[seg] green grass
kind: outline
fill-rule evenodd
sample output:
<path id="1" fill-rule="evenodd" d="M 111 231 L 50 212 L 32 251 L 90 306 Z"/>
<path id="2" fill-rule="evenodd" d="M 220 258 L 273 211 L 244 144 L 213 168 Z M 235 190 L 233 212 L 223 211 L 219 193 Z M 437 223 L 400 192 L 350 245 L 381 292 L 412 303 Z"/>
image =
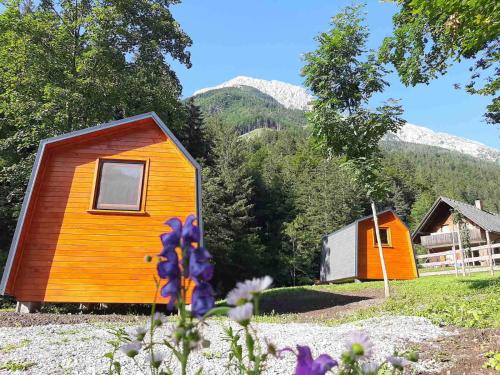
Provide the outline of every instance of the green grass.
<path id="1" fill-rule="evenodd" d="M 0 353 L 7 353 L 15 350 L 21 348 L 28 346 L 31 342 L 31 340 L 25 339 L 23 339 L 23 340 L 17 343 L 9 344 L 4 346 L 0 348 Z"/>
<path id="2" fill-rule="evenodd" d="M 68 330 L 57 332 L 58 335 L 75 335 L 79 333 L 80 333 L 80 331 L 76 329 L 68 329 Z"/>
<path id="3" fill-rule="evenodd" d="M 296 293 L 294 291 L 299 291 L 305 289 L 317 291 L 340 292 L 347 292 L 364 290 L 366 289 L 383 288 L 383 281 L 374 281 L 370 282 L 355 283 L 353 282 L 337 284 L 330 284 L 310 285 L 291 287 L 286 287 L 271 289 L 264 293 L 265 297 L 269 297 L 273 298 L 277 296 Z"/>
<path id="4" fill-rule="evenodd" d="M 500 285 L 500 275 L 492 276 L 485 274 L 476 274 L 465 278 L 453 276 L 435 276 L 406 281 L 394 281 L 390 283 L 393 296 L 382 304 L 355 311 L 339 319 L 321 320 L 317 319 L 313 322 L 331 325 L 386 315 L 397 315 L 420 316 L 428 318 L 436 324 L 466 327 L 500 327 L 500 310 L 499 305 Z M 359 284 L 339 284 L 298 287 L 317 291 L 342 292 L 355 291 L 368 288 L 383 288 L 382 282 L 367 282 Z M 304 320 L 297 314 L 271 314 L 258 317 L 257 320 L 263 322 L 286 323 Z M 293 297 L 296 288 L 279 288 L 268 291 L 265 295 L 267 299 Z"/>
<path id="5" fill-rule="evenodd" d="M 29 369 L 31 367 L 35 365 L 35 363 L 31 362 L 19 362 L 9 361 L 5 363 L 0 365 L 0 370 L 5 370 L 14 372 L 15 371 L 25 371 Z"/>
<path id="6" fill-rule="evenodd" d="M 15 305 L 16 307 L 15 299 L 14 299 L 11 297 L 4 296 L 0 296 L 0 312 L 8 312 L 15 311 Z"/>
<path id="7" fill-rule="evenodd" d="M 423 268 L 419 268 L 418 272 L 421 274 L 422 273 L 434 272 L 447 271 L 453 271 L 455 270 L 454 267 L 446 266 L 442 266 L 440 267 L 435 267 Z M 461 272 L 461 269 L 459 269 L 459 272 Z"/>

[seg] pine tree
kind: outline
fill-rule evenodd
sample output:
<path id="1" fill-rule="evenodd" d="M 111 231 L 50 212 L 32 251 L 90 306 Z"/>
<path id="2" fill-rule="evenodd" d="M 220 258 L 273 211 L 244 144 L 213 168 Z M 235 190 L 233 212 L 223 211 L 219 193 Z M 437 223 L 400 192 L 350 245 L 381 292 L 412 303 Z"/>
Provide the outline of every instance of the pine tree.
<path id="1" fill-rule="evenodd" d="M 185 104 L 186 120 L 181 129 L 177 132 L 177 136 L 183 145 L 195 159 L 209 163 L 211 162 L 210 150 L 212 146 L 212 142 L 207 130 L 201 110 L 195 103 L 192 97 L 187 100 Z"/>
<path id="2" fill-rule="evenodd" d="M 260 267 L 262 247 L 257 235 L 252 214 L 253 182 L 245 164 L 242 141 L 233 129 L 216 120 L 211 126 L 214 141 L 213 154 L 213 165 L 205 167 L 203 171 L 203 198 L 205 241 L 213 256 L 216 265 L 215 270 L 214 283 L 219 291 L 225 291 L 234 286 L 236 281 L 261 273 Z"/>

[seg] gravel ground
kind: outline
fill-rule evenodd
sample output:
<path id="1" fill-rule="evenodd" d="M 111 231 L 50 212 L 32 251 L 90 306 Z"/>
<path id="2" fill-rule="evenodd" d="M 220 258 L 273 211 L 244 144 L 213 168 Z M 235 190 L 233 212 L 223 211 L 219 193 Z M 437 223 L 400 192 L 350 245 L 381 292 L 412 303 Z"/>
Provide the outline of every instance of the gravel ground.
<path id="1" fill-rule="evenodd" d="M 0 368 L 7 363 L 18 363 L 32 364 L 22 373 L 27 374 L 104 374 L 109 363 L 102 355 L 111 348 L 106 342 L 111 337 L 107 330 L 111 327 L 125 326 L 132 328 L 131 324 L 89 324 L 85 323 L 72 325 L 47 325 L 27 327 L 0 327 Z M 331 327 L 314 324 L 268 324 L 262 323 L 256 325 L 259 332 L 280 348 L 300 344 L 310 346 L 315 356 L 326 352 L 337 358 L 344 348 L 343 343 L 346 336 L 354 330 L 362 330 L 370 336 L 375 345 L 375 359 L 380 361 L 396 349 L 401 349 L 409 346 L 413 343 L 419 343 L 452 334 L 448 331 L 434 325 L 425 318 L 414 317 L 393 316 L 372 319 Z M 228 371 L 224 368 L 227 358 L 227 344 L 221 340 L 222 330 L 229 322 L 213 321 L 204 329 L 204 337 L 211 341 L 211 347 L 196 352 L 191 356 L 190 368 L 193 374 L 202 365 L 204 374 L 224 374 Z M 282 359 L 270 359 L 266 373 L 271 374 L 292 374 L 296 360 L 292 354 L 288 354 Z M 133 374 L 140 373 L 131 360 L 119 354 L 123 367 L 123 374 Z M 440 364 L 431 360 L 427 360 L 418 364 L 420 371 L 438 371 Z M 170 327 L 164 327 L 161 334 L 166 334 Z M 144 363 L 144 358 L 140 357 L 138 363 Z M 0 370 L 0 374 L 10 373 L 5 370 Z"/>
<path id="2" fill-rule="evenodd" d="M 39 313 L 21 314 L 13 312 L 0 312 L 0 327 L 23 327 L 46 325 L 52 324 L 53 325 L 73 325 L 81 323 L 97 324 L 106 323 L 139 324 L 149 319 L 149 316 L 144 315 L 122 314 L 67 314 L 45 313 Z"/>

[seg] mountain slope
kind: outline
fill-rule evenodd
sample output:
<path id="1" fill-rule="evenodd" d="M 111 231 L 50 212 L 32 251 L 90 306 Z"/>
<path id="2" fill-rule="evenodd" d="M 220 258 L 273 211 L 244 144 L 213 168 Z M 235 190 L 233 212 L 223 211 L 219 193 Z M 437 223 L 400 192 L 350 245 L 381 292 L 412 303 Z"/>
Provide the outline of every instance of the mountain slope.
<path id="1" fill-rule="evenodd" d="M 288 109 L 309 110 L 310 108 L 309 103 L 313 98 L 304 88 L 294 85 L 279 81 L 273 80 L 270 81 L 243 76 L 238 76 L 217 86 L 198 90 L 192 95 L 196 96 L 213 90 L 230 87 L 238 87 L 247 86 L 252 87 L 274 98 L 279 103 Z"/>
<path id="2" fill-rule="evenodd" d="M 303 111 L 295 109 L 289 109 L 285 107 L 272 97 L 254 88 L 247 86 L 230 87 L 211 90 L 197 95 L 194 98 L 195 104 L 199 106 L 206 117 L 217 116 L 223 121 L 236 127 L 240 133 L 244 134 L 258 128 L 264 128 L 281 129 L 289 127 L 305 126 L 307 122 Z"/>
<path id="3" fill-rule="evenodd" d="M 233 124 L 243 133 L 262 127 L 273 128 L 282 128 L 292 126 L 305 126 L 307 122 L 305 118 L 305 113 L 310 107 L 310 102 L 313 98 L 304 88 L 275 80 L 270 81 L 243 76 L 240 76 L 214 87 L 202 89 L 195 92 L 195 101 L 206 115 L 210 116 L 216 113 L 229 123 Z M 483 159 L 500 163 L 500 150 L 485 145 L 478 142 L 445 133 L 439 133 L 427 128 L 407 123 L 402 128 L 397 134 L 387 134 L 386 140 L 393 141 L 400 141 L 435 146 Z"/>
<path id="4" fill-rule="evenodd" d="M 386 140 L 406 142 L 438 147 L 483 159 L 500 163 L 500 151 L 482 144 L 481 143 L 445 133 L 435 132 L 431 129 L 407 123 L 396 134 L 392 133 L 386 136 Z"/>

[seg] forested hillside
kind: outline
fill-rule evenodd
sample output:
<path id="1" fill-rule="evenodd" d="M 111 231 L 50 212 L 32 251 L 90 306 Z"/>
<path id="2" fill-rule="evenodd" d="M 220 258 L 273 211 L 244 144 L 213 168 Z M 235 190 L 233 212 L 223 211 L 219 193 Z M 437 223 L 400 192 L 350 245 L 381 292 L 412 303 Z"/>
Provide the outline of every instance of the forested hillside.
<path id="1" fill-rule="evenodd" d="M 321 237 L 370 212 L 366 193 L 354 180 L 338 159 L 324 157 L 311 142 L 306 127 L 289 127 L 283 130 L 263 129 L 241 136 L 237 127 L 209 114 L 205 121 L 206 125 L 204 137 L 212 142 L 211 150 L 204 159 L 203 197 L 206 245 L 211 251 L 217 264 L 215 278 L 219 292 L 224 290 L 239 278 L 260 274 L 271 274 L 278 285 L 287 285 L 311 283 L 318 278 Z M 434 147 L 397 143 L 384 143 L 383 173 L 390 192 L 379 208 L 393 207 L 412 228 L 440 194 L 473 203 L 476 198 L 482 198 L 486 209 L 499 212 L 500 193 L 496 185 L 500 179 L 500 167 L 495 163 L 483 161 Z"/>
<path id="2" fill-rule="evenodd" d="M 216 267 L 218 288 L 223 290 L 239 278 L 260 274 L 271 274 L 279 285 L 310 283 L 318 278 L 321 237 L 370 212 L 369 202 L 363 190 L 336 158 L 327 158 L 319 152 L 309 137 L 305 112 L 287 109 L 270 97 L 253 88 L 242 86 L 209 91 L 194 97 L 192 104 L 199 105 L 207 126 L 206 140 L 213 142 L 211 151 L 205 158 L 203 197 L 206 241 L 220 267 Z M 472 203 L 478 198 L 483 200 L 485 209 L 500 214 L 500 165 L 436 147 L 399 142 L 386 141 L 382 143 L 383 154 L 383 174 L 389 193 L 379 208 L 392 207 L 413 229 L 437 197 L 441 195 Z"/>
<path id="3" fill-rule="evenodd" d="M 203 206 L 206 244 L 217 262 L 215 280 L 217 291 L 222 292 L 243 278 L 271 274 L 278 285 L 307 284 L 318 278 L 321 237 L 370 212 L 366 193 L 353 179 L 351 173 L 341 166 L 340 160 L 323 156 L 311 141 L 303 111 L 287 109 L 270 97 L 251 87 L 221 89 L 205 93 L 185 102 L 187 121 L 176 133 L 180 140 L 203 165 Z M 472 203 L 477 198 L 482 198 L 486 210 L 500 213 L 500 165 L 434 147 L 398 142 L 384 142 L 383 172 L 389 193 L 379 208 L 393 207 L 413 229 L 438 196 L 442 195 Z M 7 246 L 2 249 L 5 258 Z"/>
<path id="4" fill-rule="evenodd" d="M 496 213 L 500 213 L 500 165 L 439 148 L 408 143 L 394 142 L 386 142 L 382 145 L 386 151 L 385 159 L 388 168 L 408 167 L 410 172 L 406 174 L 406 181 L 417 188 L 416 200 L 412 206 L 412 213 L 409 221 L 412 228 L 416 225 L 437 196 L 442 195 L 473 204 L 475 199 L 481 199 L 485 210 Z"/>
<path id="5" fill-rule="evenodd" d="M 195 102 L 201 109 L 203 113 L 209 116 L 217 115 L 223 121 L 235 127 L 241 134 L 246 133 L 258 128 L 265 128 L 282 129 L 288 127 L 305 126 L 307 122 L 302 110 L 288 109 L 279 103 L 272 97 L 254 88 L 247 86 L 223 88 L 209 91 L 194 97 Z"/>

